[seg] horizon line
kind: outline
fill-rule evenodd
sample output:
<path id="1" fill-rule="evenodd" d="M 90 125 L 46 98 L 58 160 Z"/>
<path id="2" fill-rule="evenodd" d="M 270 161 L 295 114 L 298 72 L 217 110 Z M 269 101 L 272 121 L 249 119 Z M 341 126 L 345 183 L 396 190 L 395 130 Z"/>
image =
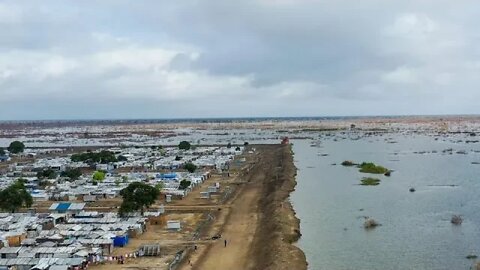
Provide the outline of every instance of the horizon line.
<path id="1" fill-rule="evenodd" d="M 256 120 L 293 119 L 328 119 L 343 118 L 348 119 L 371 118 L 383 118 L 381 117 L 390 118 L 415 117 L 471 117 L 480 116 L 480 114 L 392 114 L 388 115 L 342 115 L 320 116 L 241 116 L 219 117 L 179 117 L 157 118 L 88 118 L 56 119 L 52 118 L 42 119 L 13 119 L 9 120 L 5 119 L 0 119 L 0 123 L 13 122 L 80 122 L 109 121 L 113 122 L 118 121 L 188 121 L 211 120 L 248 120 L 252 119 Z"/>

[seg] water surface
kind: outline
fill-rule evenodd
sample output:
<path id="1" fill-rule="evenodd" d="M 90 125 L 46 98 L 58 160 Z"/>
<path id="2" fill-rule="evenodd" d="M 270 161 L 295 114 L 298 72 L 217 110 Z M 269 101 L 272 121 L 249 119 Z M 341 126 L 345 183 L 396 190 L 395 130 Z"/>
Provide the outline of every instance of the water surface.
<path id="1" fill-rule="evenodd" d="M 295 163 L 298 169 L 297 187 L 291 198 L 301 224 L 302 238 L 298 244 L 306 254 L 310 269 L 342 270 L 347 269 L 357 270 L 368 269 L 470 269 L 473 262 L 464 257 L 471 253 L 480 254 L 480 165 L 472 165 L 471 161 L 480 161 L 480 144 L 453 143 L 424 136 L 408 136 L 396 135 L 390 140 L 398 143 L 389 143 L 382 136 L 350 140 L 323 139 L 320 147 L 310 147 L 311 141 L 303 140 L 293 141 Z M 361 174 L 357 168 L 340 166 L 342 160 L 371 161 L 395 170 L 391 177 L 380 176 L 382 183 L 378 186 L 359 186 L 360 179 L 369 174 Z M 363 228 L 364 216 L 371 216 L 383 225 L 370 231 Z M 465 218 L 461 227 L 450 224 L 452 214 L 460 214 Z M 441 151 L 453 147 L 452 155 Z M 409 192 L 410 187 L 415 187 L 416 193 Z M 460 150 L 465 150 L 467 154 L 456 154 Z M 424 154 L 414 153 L 424 151 Z"/>

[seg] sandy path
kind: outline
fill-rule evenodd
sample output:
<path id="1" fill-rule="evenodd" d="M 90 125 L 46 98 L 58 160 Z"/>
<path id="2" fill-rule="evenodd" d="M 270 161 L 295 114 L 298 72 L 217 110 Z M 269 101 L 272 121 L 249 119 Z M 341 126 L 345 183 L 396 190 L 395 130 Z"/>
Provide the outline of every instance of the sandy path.
<path id="1" fill-rule="evenodd" d="M 258 221 L 258 212 L 257 212 L 260 189 L 253 185 L 247 185 L 240 196 L 236 198 L 236 200 L 232 207 L 229 219 L 222 233 L 222 239 L 217 241 L 213 244 L 205 255 L 205 260 L 191 269 L 209 269 L 213 270 L 218 269 L 227 269 L 231 270 L 240 269 L 246 269 L 248 260 L 247 256 L 254 237 Z M 224 240 L 227 240 L 227 245 L 225 248 Z"/>
<path id="2" fill-rule="evenodd" d="M 257 229 L 259 210 L 258 203 L 262 188 L 261 181 L 264 176 L 263 169 L 254 174 L 249 183 L 244 184 L 238 195 L 230 205 L 230 211 L 223 228 L 221 232 L 223 238 L 216 241 L 205 249 L 198 259 L 198 262 L 196 259 L 193 266 L 186 265 L 182 270 L 190 270 L 188 269 L 201 270 L 205 269 L 212 270 L 225 270 L 237 270 L 252 268 L 249 265 L 249 253 Z M 225 247 L 225 240 L 227 240 L 227 246 Z"/>

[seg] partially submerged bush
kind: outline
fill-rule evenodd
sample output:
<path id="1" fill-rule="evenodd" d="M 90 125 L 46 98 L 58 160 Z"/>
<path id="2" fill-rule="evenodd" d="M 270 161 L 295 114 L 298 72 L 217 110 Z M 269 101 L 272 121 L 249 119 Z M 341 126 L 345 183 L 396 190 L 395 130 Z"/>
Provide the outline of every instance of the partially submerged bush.
<path id="1" fill-rule="evenodd" d="M 390 171 L 386 168 L 375 164 L 370 162 L 368 162 L 370 163 L 364 162 L 358 166 L 360 168 L 360 172 L 364 173 L 379 174 L 384 174 Z"/>
<path id="2" fill-rule="evenodd" d="M 378 222 L 377 222 L 372 218 L 366 218 L 366 219 L 364 223 L 364 228 L 367 229 L 372 229 L 380 225 Z"/>
<path id="3" fill-rule="evenodd" d="M 345 161 L 344 161 L 340 164 L 343 166 L 353 166 L 358 165 L 352 161 L 347 160 Z"/>
<path id="4" fill-rule="evenodd" d="M 459 215 L 453 215 L 451 219 L 451 223 L 455 225 L 461 225 L 463 221 L 462 217 Z"/>
<path id="5" fill-rule="evenodd" d="M 375 186 L 380 184 L 380 179 L 367 177 L 362 179 L 361 180 L 361 184 L 359 185 L 368 186 Z"/>

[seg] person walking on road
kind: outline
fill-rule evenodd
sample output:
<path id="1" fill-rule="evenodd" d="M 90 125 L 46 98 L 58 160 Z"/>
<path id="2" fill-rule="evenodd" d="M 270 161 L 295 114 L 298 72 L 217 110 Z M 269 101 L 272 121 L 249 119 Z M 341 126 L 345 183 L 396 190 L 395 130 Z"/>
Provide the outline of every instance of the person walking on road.
<path id="1" fill-rule="evenodd" d="M 225 238 L 224 243 L 225 248 L 227 245 L 227 240 Z"/>

